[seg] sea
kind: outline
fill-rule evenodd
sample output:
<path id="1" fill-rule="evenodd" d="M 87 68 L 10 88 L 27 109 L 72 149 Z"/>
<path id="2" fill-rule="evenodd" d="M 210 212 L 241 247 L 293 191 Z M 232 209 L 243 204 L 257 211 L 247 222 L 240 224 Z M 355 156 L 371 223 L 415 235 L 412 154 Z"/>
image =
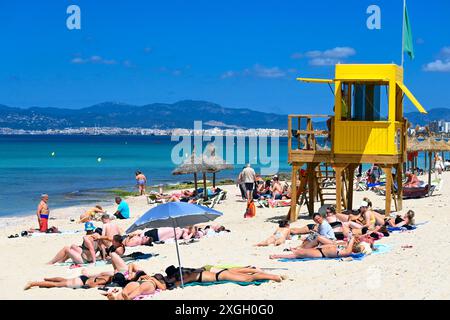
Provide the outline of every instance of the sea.
<path id="1" fill-rule="evenodd" d="M 179 146 L 181 140 L 172 141 L 171 137 L 163 136 L 48 135 L 0 135 L 0 216 L 12 216 L 27 215 L 35 212 L 41 193 L 48 193 L 50 198 L 49 205 L 52 208 L 80 205 L 90 206 L 94 203 L 113 202 L 114 195 L 107 190 L 118 189 L 131 191 L 135 190 L 135 171 L 140 170 L 146 175 L 151 186 L 167 185 L 194 180 L 192 175 L 173 176 L 172 172 L 178 164 L 171 159 L 174 147 Z M 267 152 L 260 157 L 260 147 L 256 153 L 252 151 L 248 138 L 239 142 L 235 137 L 227 159 L 227 152 L 230 142 L 223 138 L 223 146 L 216 151 L 235 165 L 233 170 L 223 171 L 217 174 L 217 179 L 235 179 L 245 163 L 251 162 L 258 173 L 262 168 L 270 166 L 267 156 L 278 159 L 277 171 L 287 172 L 290 168 L 287 162 L 287 138 L 281 138 L 275 143 L 267 138 Z M 189 151 L 182 155 L 180 150 L 178 158 L 187 157 Z M 206 147 L 207 141 L 201 144 Z"/>
<path id="2" fill-rule="evenodd" d="M 46 193 L 50 196 L 49 206 L 53 208 L 81 205 L 90 206 L 95 203 L 113 203 L 114 193 L 110 191 L 116 189 L 131 191 L 137 191 L 135 181 L 135 171 L 139 170 L 145 174 L 155 191 L 161 186 L 193 181 L 193 175 L 171 175 L 179 162 L 188 157 L 195 140 L 191 137 L 185 140 L 173 139 L 169 136 L 93 135 L 0 135 L 0 216 L 14 216 L 27 215 L 35 212 L 41 194 Z M 217 148 L 217 153 L 234 165 L 234 169 L 223 171 L 217 174 L 217 180 L 226 179 L 235 179 L 245 164 L 250 162 L 258 173 L 268 174 L 291 171 L 287 159 L 287 138 L 250 138 L 222 137 L 217 140 L 205 137 L 204 140 L 213 140 Z M 423 152 L 419 154 L 419 167 L 424 168 Z M 181 141 L 190 142 L 184 148 L 180 148 Z M 200 143 L 203 150 L 209 141 Z M 176 160 L 172 154 L 178 155 Z M 256 142 L 257 148 L 252 147 Z"/>

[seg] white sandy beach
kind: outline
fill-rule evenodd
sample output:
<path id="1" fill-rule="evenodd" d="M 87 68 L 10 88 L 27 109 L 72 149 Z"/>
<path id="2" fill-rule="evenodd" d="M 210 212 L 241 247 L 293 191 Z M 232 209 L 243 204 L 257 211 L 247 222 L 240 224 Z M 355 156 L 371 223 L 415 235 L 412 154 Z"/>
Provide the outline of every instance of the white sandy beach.
<path id="1" fill-rule="evenodd" d="M 151 299 L 372 299 L 450 299 L 450 278 L 446 276 L 450 271 L 450 241 L 449 237 L 450 217 L 448 210 L 450 201 L 450 173 L 444 173 L 444 188 L 431 197 L 404 201 L 404 210 L 414 209 L 417 223 L 429 222 L 412 231 L 392 234 L 378 242 L 392 247 L 389 253 L 368 256 L 361 261 L 329 261 L 283 262 L 268 259 L 269 254 L 281 252 L 293 243 L 278 247 L 257 248 L 252 245 L 264 239 L 275 230 L 276 224 L 267 220 L 285 217 L 289 208 L 257 208 L 257 217 L 246 220 L 242 219 L 246 203 L 240 200 L 238 189 L 234 186 L 224 186 L 228 193 L 228 199 L 216 206 L 224 215 L 216 221 L 233 231 L 228 234 L 212 238 L 202 239 L 198 242 L 180 246 L 182 265 L 188 267 L 198 267 L 208 264 L 222 264 L 253 265 L 264 268 L 279 268 L 269 272 L 288 275 L 289 279 L 279 283 L 264 283 L 259 286 L 242 287 L 234 284 L 226 284 L 207 287 L 192 287 L 161 292 Z M 81 234 L 47 235 L 10 239 L 6 237 L 36 226 L 36 216 L 0 219 L 0 251 L 2 255 L 0 262 L 0 299 L 105 299 L 97 289 L 46 289 L 34 288 L 24 292 L 23 287 L 29 281 L 51 276 L 72 277 L 80 275 L 81 268 L 70 269 L 66 266 L 50 266 L 46 264 L 64 245 L 81 244 Z M 159 255 L 137 263 L 148 273 L 162 272 L 169 264 L 177 265 L 176 251 L 173 242 L 149 247 L 127 248 L 127 252 L 140 251 Z M 70 217 L 77 218 L 87 207 L 78 206 L 53 210 L 50 215 L 57 219 L 49 221 L 49 226 L 55 225 L 63 231 L 83 230 L 83 225 L 70 222 Z M 151 207 L 143 196 L 126 199 L 130 206 L 132 219 L 118 222 L 124 230 Z M 375 208 L 384 208 L 384 198 L 369 191 L 355 192 L 355 206 L 366 196 L 372 200 Z M 111 265 L 88 268 L 93 272 L 111 270 Z M 301 219 L 292 226 L 304 225 L 309 221 Z M 112 200 L 107 212 L 115 212 L 115 206 Z M 402 249 L 407 244 L 413 248 Z M 302 214 L 307 210 L 303 206 Z"/>

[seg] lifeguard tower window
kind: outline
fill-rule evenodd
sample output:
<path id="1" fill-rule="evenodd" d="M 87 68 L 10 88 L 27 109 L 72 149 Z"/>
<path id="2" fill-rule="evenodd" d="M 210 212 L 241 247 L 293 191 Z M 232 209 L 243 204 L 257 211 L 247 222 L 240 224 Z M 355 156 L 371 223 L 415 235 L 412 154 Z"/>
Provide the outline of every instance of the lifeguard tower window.
<path id="1" fill-rule="evenodd" d="M 342 101 L 342 110 L 348 110 L 347 113 L 351 110 L 351 114 L 347 115 L 344 119 L 355 121 L 387 121 L 389 113 L 388 106 L 389 99 L 388 98 L 388 85 L 384 85 L 369 83 L 356 83 L 352 84 L 343 84 Z M 351 109 L 347 107 L 347 106 L 351 105 Z M 350 97 L 350 92 L 351 94 L 351 100 Z"/>

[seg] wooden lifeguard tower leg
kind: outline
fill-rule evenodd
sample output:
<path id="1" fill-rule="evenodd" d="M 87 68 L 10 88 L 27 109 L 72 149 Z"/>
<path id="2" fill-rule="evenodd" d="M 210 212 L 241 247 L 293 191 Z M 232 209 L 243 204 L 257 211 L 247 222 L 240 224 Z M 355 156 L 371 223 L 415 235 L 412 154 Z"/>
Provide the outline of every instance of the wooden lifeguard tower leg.
<path id="1" fill-rule="evenodd" d="M 316 181 L 317 177 L 316 178 L 315 168 L 317 167 L 318 163 L 308 163 L 307 166 L 307 170 L 308 190 L 308 212 L 311 217 L 314 213 L 314 209 L 315 191 L 315 186 L 317 185 Z"/>
<path id="2" fill-rule="evenodd" d="M 401 211 L 403 208 L 403 204 L 402 206 L 403 200 L 403 178 L 402 180 L 403 174 L 403 165 L 404 164 L 401 163 L 397 164 L 396 174 L 397 190 L 397 201 L 398 211 Z"/>
<path id="3" fill-rule="evenodd" d="M 384 166 L 384 170 L 386 177 L 386 187 L 385 194 L 386 192 L 385 209 L 385 216 L 389 216 L 391 211 L 392 193 L 392 184 L 393 180 L 392 175 L 392 167 L 390 166 Z"/>
<path id="4" fill-rule="evenodd" d="M 292 164 L 292 175 L 291 180 L 292 178 L 291 187 L 291 203 L 290 210 L 288 215 L 289 221 L 293 222 L 297 220 L 296 208 L 298 200 L 297 189 L 297 184 L 298 166 L 294 164 L 293 166 Z"/>
<path id="5" fill-rule="evenodd" d="M 338 213 L 342 213 L 342 174 L 348 164 L 334 164 L 333 167 L 336 173 L 335 175 L 336 179 L 336 212 Z"/>
<path id="6" fill-rule="evenodd" d="M 347 169 L 347 178 L 348 182 L 347 195 L 347 210 L 352 210 L 353 206 L 353 199 L 354 179 L 354 174 L 355 170 L 358 165 L 356 164 L 350 164 Z"/>

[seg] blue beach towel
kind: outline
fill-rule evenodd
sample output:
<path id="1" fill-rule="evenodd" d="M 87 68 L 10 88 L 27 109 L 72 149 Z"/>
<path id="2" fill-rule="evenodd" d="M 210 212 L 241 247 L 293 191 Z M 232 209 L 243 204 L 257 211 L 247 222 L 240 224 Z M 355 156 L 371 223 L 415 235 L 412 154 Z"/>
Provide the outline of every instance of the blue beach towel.
<path id="1" fill-rule="evenodd" d="M 224 284 L 229 283 L 236 284 L 242 286 L 256 285 L 257 286 L 261 285 L 263 283 L 268 282 L 268 280 L 261 280 L 250 282 L 231 281 L 225 280 L 225 281 L 205 282 L 194 282 L 186 284 L 185 283 L 185 287 L 192 286 L 208 286 Z"/>
<path id="2" fill-rule="evenodd" d="M 417 229 L 420 226 L 424 225 L 428 223 L 428 221 L 426 221 L 424 222 L 418 223 L 412 226 L 407 227 L 409 228 L 403 227 L 394 227 L 388 226 L 387 229 L 390 232 L 396 232 L 409 231 Z"/>
<path id="3" fill-rule="evenodd" d="M 346 258 L 339 257 L 335 257 L 337 258 L 308 258 L 286 259 L 278 259 L 278 261 L 283 262 L 298 262 L 309 261 L 328 260 L 332 260 L 339 261 Z M 372 253 L 372 255 L 380 254 L 389 252 L 391 248 L 387 245 L 381 244 L 375 244 L 374 246 L 375 250 Z M 353 253 L 347 258 L 352 258 L 352 261 L 361 261 L 366 255 L 362 253 Z"/>

